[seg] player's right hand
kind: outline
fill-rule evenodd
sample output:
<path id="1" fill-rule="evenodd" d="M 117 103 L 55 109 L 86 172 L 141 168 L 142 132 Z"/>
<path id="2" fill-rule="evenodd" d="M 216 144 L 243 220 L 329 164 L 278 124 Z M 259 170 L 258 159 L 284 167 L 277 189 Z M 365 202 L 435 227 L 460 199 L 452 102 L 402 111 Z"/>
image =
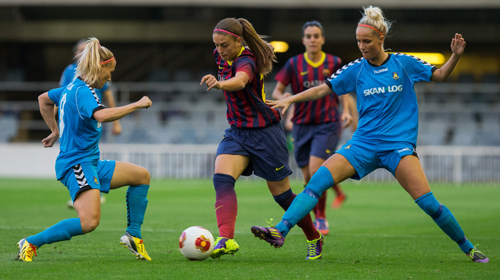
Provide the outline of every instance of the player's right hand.
<path id="1" fill-rule="evenodd" d="M 146 96 L 144 96 L 138 101 L 137 102 L 139 106 L 139 108 L 148 108 L 152 106 L 152 101 Z"/>
<path id="2" fill-rule="evenodd" d="M 267 100 L 265 101 L 267 105 L 274 109 L 281 108 L 283 108 L 282 113 L 284 115 L 288 109 L 291 104 L 290 98 L 284 98 L 286 99 L 276 100 Z"/>
<path id="3" fill-rule="evenodd" d="M 41 142 L 43 143 L 44 147 L 52 147 L 57 140 L 59 136 L 59 134 L 57 133 L 51 133 L 48 137 L 44 138 Z"/>

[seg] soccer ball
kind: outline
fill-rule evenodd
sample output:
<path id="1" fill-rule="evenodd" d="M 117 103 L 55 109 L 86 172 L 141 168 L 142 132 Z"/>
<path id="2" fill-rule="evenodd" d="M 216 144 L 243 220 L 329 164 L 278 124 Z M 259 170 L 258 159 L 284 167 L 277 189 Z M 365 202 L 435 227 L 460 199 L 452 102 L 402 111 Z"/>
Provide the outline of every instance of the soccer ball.
<path id="1" fill-rule="evenodd" d="M 211 254 L 214 248 L 214 239 L 211 233 L 206 229 L 200 226 L 194 226 L 190 227 L 183 231 L 179 239 L 179 246 L 180 250 L 184 257 L 190 260 L 196 260 L 200 261 L 208 258 Z"/>

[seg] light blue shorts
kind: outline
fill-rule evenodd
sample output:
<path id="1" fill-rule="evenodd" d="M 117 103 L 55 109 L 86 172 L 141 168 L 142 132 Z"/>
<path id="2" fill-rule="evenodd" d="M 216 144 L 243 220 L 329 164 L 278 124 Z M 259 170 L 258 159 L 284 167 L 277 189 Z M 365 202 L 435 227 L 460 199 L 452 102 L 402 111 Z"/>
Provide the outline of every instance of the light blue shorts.
<path id="1" fill-rule="evenodd" d="M 116 163 L 114 160 L 106 160 L 102 161 L 100 160 L 95 164 L 88 162 L 83 163 L 73 166 L 71 170 L 68 170 L 64 176 L 60 181 L 63 184 L 68 188 L 72 200 L 75 201 L 78 196 L 83 192 L 92 189 L 98 189 L 104 193 L 109 193 L 111 179 L 112 179 Z"/>
<path id="2" fill-rule="evenodd" d="M 340 154 L 346 158 L 358 173 L 351 177 L 353 179 L 359 180 L 378 168 L 384 168 L 394 175 L 397 167 L 402 157 L 409 155 L 413 155 L 418 156 L 413 145 L 409 143 L 392 143 L 390 144 L 373 141 L 368 142 L 357 140 L 349 140 L 346 144 L 341 147 L 336 153 Z"/>

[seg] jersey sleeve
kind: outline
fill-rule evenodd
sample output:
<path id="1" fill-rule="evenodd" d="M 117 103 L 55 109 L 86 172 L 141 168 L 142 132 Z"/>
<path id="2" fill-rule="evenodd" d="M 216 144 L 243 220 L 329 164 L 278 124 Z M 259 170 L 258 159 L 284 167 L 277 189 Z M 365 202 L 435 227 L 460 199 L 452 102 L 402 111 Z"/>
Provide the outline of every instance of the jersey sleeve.
<path id="1" fill-rule="evenodd" d="M 280 82 L 286 86 L 290 84 L 292 77 L 293 74 L 292 59 L 289 59 L 285 65 L 283 67 L 278 73 L 275 77 L 275 81 L 276 80 Z"/>
<path id="2" fill-rule="evenodd" d="M 256 64 L 254 60 L 249 57 L 241 57 L 235 60 L 235 73 L 242 71 L 246 73 L 248 75 L 249 79 L 249 83 L 253 80 L 256 67 Z"/>
<path id="3" fill-rule="evenodd" d="M 407 65 L 406 69 L 410 78 L 413 82 L 424 81 L 430 82 L 431 77 L 433 72 L 437 69 L 434 65 L 430 64 L 419 58 L 412 56 L 405 55 Z"/>
<path id="4" fill-rule="evenodd" d="M 51 100 L 57 105 L 55 106 L 59 106 L 59 102 L 63 91 L 64 91 L 64 87 L 59 88 L 53 89 L 48 91 L 48 95 Z"/>
<path id="5" fill-rule="evenodd" d="M 105 108 L 101 103 L 97 101 L 97 99 L 94 94 L 90 89 L 83 87 L 79 87 L 76 92 L 76 99 L 78 112 L 80 116 L 83 120 L 87 120 L 93 117 L 93 114 L 98 111 Z"/>
<path id="6" fill-rule="evenodd" d="M 325 82 L 332 90 L 334 92 L 339 96 L 352 92 L 356 92 L 356 82 L 357 78 L 355 75 L 355 69 L 351 67 L 347 68 L 343 67 L 336 72 Z"/>

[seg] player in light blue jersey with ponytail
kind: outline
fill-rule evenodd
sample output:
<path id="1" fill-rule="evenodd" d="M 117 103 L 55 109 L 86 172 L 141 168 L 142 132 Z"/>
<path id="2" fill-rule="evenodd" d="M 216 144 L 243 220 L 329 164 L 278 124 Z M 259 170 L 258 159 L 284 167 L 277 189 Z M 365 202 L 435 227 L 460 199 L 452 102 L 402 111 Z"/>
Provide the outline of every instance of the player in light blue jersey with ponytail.
<path id="1" fill-rule="evenodd" d="M 335 73 L 326 83 L 282 100 L 267 102 L 274 108 L 284 108 L 283 114 L 292 103 L 316 100 L 334 92 L 339 96 L 355 92 L 358 100 L 359 122 L 358 127 L 352 138 L 322 165 L 312 178 L 304 191 L 296 197 L 279 224 L 274 227 L 251 227 L 255 236 L 265 240 L 276 247 L 281 247 L 289 230 L 317 204 L 319 196 L 330 187 L 349 178 L 361 179 L 379 167 L 390 171 L 423 211 L 430 216 L 436 223 L 460 248 L 473 262 L 488 263 L 489 259 L 468 241 L 462 229 L 449 209 L 438 202 L 432 193 L 416 152 L 418 125 L 418 110 L 414 84 L 420 81 L 434 81 L 443 82 L 447 81 L 457 64 L 465 48 L 466 43 L 460 34 L 456 34 L 451 43 L 452 54 L 449 60 L 439 69 L 417 58 L 403 54 L 389 54 L 384 51 L 384 41 L 391 24 L 384 19 L 382 12 L 379 8 L 370 6 L 364 10 L 364 15 L 356 28 L 356 40 L 363 57 L 346 65 Z"/>
<path id="2" fill-rule="evenodd" d="M 45 147 L 52 147 L 58 138 L 60 142 L 60 152 L 56 162 L 56 178 L 67 187 L 79 217 L 64 220 L 35 235 L 24 238 L 18 242 L 19 250 L 18 259 L 31 262 L 37 251 L 42 245 L 70 239 L 74 236 L 80 235 L 93 231 L 100 223 L 100 192 L 108 193 L 112 189 L 129 186 L 126 197 L 128 225 L 125 233 L 120 240 L 138 259 L 151 260 L 145 249 L 141 235 L 141 227 L 148 202 L 147 197 L 150 181 L 150 173 L 144 168 L 130 163 L 105 160 L 99 160 L 100 154 L 98 145 L 101 134 L 101 123 L 115 121 L 138 109 L 150 107 L 152 103 L 147 96 L 138 101 L 122 107 L 106 108 L 102 105 L 94 90 L 102 88 L 106 82 L 111 81 L 111 73 L 115 70 L 116 62 L 114 55 L 110 50 L 102 46 L 96 38 L 90 38 L 77 64 L 76 77 L 70 84 L 63 88 L 54 89 L 39 96 L 40 112 L 52 133 L 42 141 Z M 57 125 L 54 114 L 54 106 L 59 107 L 59 128 Z"/>

